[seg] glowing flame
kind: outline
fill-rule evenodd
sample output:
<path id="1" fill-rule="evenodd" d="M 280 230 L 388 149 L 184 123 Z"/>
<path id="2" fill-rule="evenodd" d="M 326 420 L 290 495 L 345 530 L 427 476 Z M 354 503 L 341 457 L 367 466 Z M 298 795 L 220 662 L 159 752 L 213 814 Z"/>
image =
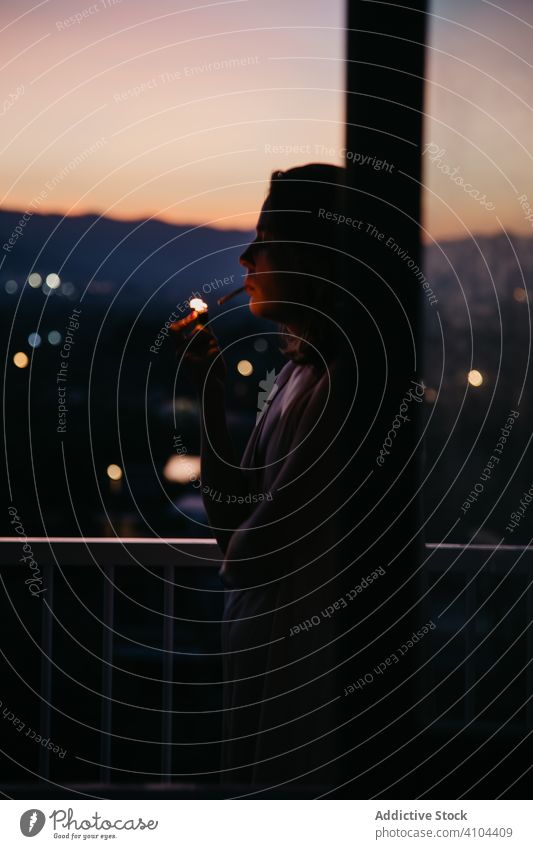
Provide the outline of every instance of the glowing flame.
<path id="1" fill-rule="evenodd" d="M 202 313 L 208 310 L 208 305 L 200 298 L 194 298 L 190 299 L 189 304 L 190 308 L 198 313 Z"/>

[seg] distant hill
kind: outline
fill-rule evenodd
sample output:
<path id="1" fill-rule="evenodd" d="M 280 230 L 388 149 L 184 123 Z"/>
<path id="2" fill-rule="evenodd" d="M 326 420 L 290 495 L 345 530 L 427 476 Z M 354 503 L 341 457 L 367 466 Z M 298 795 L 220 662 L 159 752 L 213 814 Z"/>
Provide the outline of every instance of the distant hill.
<path id="1" fill-rule="evenodd" d="M 44 275 L 57 271 L 63 280 L 71 281 L 80 289 L 94 279 L 93 290 L 110 295 L 128 280 L 120 300 L 143 302 L 163 284 L 157 298 L 174 302 L 196 288 L 201 291 L 203 284 L 207 286 L 214 280 L 234 275 L 235 285 L 239 284 L 241 271 L 237 259 L 252 235 L 248 231 L 220 230 L 205 226 L 179 226 L 157 220 L 123 221 L 92 215 L 69 217 L 33 213 L 26 223 L 20 223 L 24 212 L 0 210 L 0 260 L 5 256 L 0 275 L 2 280 L 12 277 L 21 283 L 32 270 Z M 8 253 L 2 247 L 11 237 L 15 241 Z M 21 231 L 17 239 L 15 231 L 18 225 Z"/>
<path id="2" fill-rule="evenodd" d="M 533 273 L 533 237 L 524 237 L 510 233 L 448 241 L 425 248 L 424 271 L 439 301 L 438 308 L 440 312 L 448 313 L 451 321 L 458 324 L 465 323 L 465 305 L 468 304 L 469 310 L 480 317 L 497 319 L 498 312 L 496 299 L 505 301 L 514 298 L 514 289 L 523 289 L 525 282 L 530 292 Z"/>
<path id="3" fill-rule="evenodd" d="M 239 285 L 241 272 L 237 259 L 252 235 L 250 231 L 220 230 L 206 226 L 178 226 L 158 220 L 121 221 L 95 215 L 67 217 L 34 213 L 21 229 L 21 234 L 7 254 L 2 248 L 20 223 L 24 212 L 0 210 L 0 260 L 5 257 L 0 274 L 0 282 L 12 277 L 21 283 L 33 269 L 44 275 L 52 271 L 59 272 L 62 279 L 72 281 L 79 290 L 91 282 L 88 294 L 111 296 L 126 282 L 120 297 L 121 305 L 145 303 L 158 288 L 157 303 L 175 302 L 195 289 L 201 291 L 215 280 L 234 275 L 234 285 Z M 424 271 L 439 302 L 438 309 L 441 314 L 448 312 L 452 322 L 464 322 L 465 297 L 473 311 L 488 317 L 497 315 L 494 292 L 500 297 L 508 298 L 533 275 L 533 237 L 500 234 L 442 242 L 425 248 Z"/>

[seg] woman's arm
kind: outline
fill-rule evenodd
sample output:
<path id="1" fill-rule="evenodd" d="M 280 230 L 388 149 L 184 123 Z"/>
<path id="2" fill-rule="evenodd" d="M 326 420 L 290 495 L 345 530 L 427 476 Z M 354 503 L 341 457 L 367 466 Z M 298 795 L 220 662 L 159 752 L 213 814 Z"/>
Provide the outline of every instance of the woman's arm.
<path id="1" fill-rule="evenodd" d="M 204 506 L 213 532 L 222 551 L 225 552 L 234 529 L 240 525 L 249 514 L 250 506 L 227 496 L 243 496 L 247 494 L 246 480 L 235 459 L 234 451 L 227 427 L 225 401 L 226 367 L 216 338 L 208 327 L 198 327 L 189 334 L 182 334 L 177 337 L 177 352 L 181 356 L 180 363 L 193 383 L 199 399 L 201 412 L 201 490 Z"/>
<path id="2" fill-rule="evenodd" d="M 207 380 L 200 394 L 201 412 L 201 474 L 203 503 L 212 529 L 221 550 L 225 553 L 234 530 L 246 519 L 250 511 L 250 506 L 246 502 L 238 503 L 238 499 L 248 494 L 245 476 L 235 461 L 235 455 L 227 425 L 225 405 L 225 386 L 220 382 Z"/>

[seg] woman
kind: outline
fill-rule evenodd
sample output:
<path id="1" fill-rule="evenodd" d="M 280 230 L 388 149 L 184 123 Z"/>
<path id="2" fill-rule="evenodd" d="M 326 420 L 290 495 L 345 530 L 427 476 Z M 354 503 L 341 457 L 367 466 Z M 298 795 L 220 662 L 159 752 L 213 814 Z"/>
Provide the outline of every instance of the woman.
<path id="1" fill-rule="evenodd" d="M 340 348 L 349 348 L 337 322 L 342 301 L 342 290 L 337 281 L 339 229 L 330 213 L 342 210 L 344 171 L 331 165 L 312 164 L 273 174 L 257 225 L 257 235 L 239 259 L 247 271 L 245 283 L 251 314 L 279 323 L 286 362 L 252 434 L 240 464 L 235 462 L 225 417 L 224 398 L 225 366 L 215 338 L 207 328 L 189 336 L 184 356 L 199 391 L 202 413 L 201 484 L 231 497 L 215 501 L 204 495 L 209 522 L 225 557 L 219 574 L 227 590 L 222 631 L 224 678 L 223 744 L 221 772 L 222 782 L 270 787 L 293 785 L 321 788 L 334 786 L 338 779 L 340 747 L 338 706 L 343 687 L 338 679 L 339 603 L 338 513 L 342 423 L 355 394 L 354 386 L 339 383 Z"/>

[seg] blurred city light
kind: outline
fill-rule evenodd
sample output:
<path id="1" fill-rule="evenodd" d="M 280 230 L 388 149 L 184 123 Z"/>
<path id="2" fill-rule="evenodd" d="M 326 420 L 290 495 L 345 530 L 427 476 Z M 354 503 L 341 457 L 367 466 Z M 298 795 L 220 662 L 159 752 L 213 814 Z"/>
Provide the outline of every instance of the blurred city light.
<path id="1" fill-rule="evenodd" d="M 67 281 L 67 282 L 61 284 L 61 290 L 60 288 L 61 293 L 69 297 L 76 293 L 76 288 L 72 283 Z"/>
<path id="2" fill-rule="evenodd" d="M 474 369 L 468 373 L 468 381 L 472 386 L 477 387 L 481 386 L 483 382 L 483 376 L 479 371 Z"/>
<path id="3" fill-rule="evenodd" d="M 47 286 L 51 289 L 57 289 L 60 285 L 61 281 L 59 275 L 55 273 L 49 273 L 46 278 L 46 282 Z"/>
<path id="4" fill-rule="evenodd" d="M 123 474 L 121 467 L 116 464 L 110 464 L 107 468 L 107 474 L 110 479 L 116 481 L 120 480 L 122 478 Z"/>
<path id="5" fill-rule="evenodd" d="M 251 362 L 247 360 L 240 360 L 237 365 L 237 371 L 243 376 L 247 377 L 251 375 L 254 371 L 253 366 Z"/>
<path id="6" fill-rule="evenodd" d="M 29 359 L 25 352 L 18 352 L 13 356 L 13 361 L 16 367 L 21 368 L 26 368 L 29 363 Z"/>
<path id="7" fill-rule="evenodd" d="M 180 455 L 174 454 L 169 458 L 164 467 L 163 474 L 166 479 L 173 482 L 184 484 L 200 478 L 200 457 L 195 455 Z"/>

